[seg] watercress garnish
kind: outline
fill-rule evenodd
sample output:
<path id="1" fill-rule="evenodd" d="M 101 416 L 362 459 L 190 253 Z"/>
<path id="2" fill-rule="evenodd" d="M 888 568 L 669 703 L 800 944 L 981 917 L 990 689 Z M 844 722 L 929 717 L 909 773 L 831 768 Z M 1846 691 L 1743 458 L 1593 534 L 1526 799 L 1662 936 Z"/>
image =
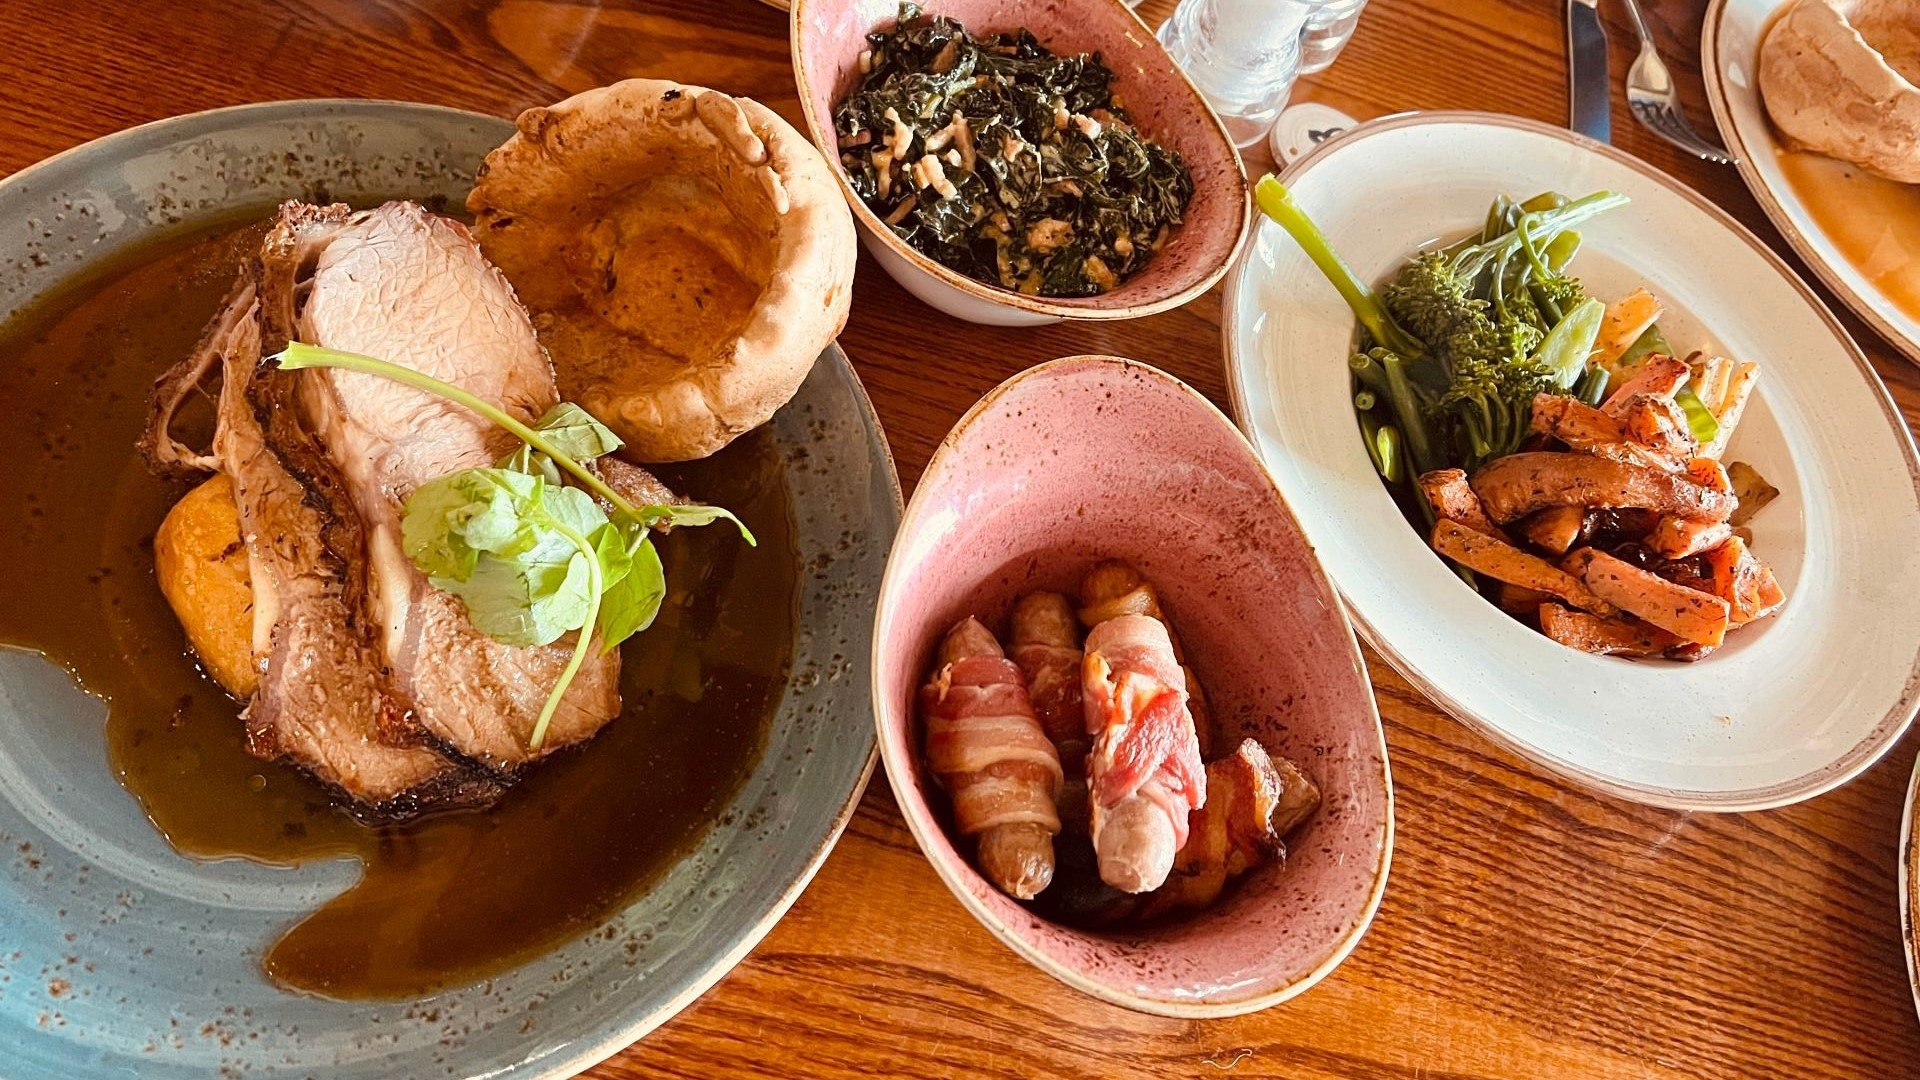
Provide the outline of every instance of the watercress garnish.
<path id="1" fill-rule="evenodd" d="M 385 377 L 465 406 L 521 438 L 522 447 L 493 466 L 464 469 L 423 484 L 404 500 L 402 520 L 402 550 L 432 584 L 459 598 L 476 630 L 503 644 L 525 647 L 550 644 L 568 632 L 579 631 L 572 655 L 544 705 L 528 742 L 538 750 L 559 702 L 578 671 L 596 632 L 607 651 L 651 625 L 666 593 L 663 565 L 649 535 L 652 527 L 664 524 L 699 526 L 723 519 L 734 523 L 750 545 L 755 537 L 732 513 L 718 506 L 631 504 L 585 466 L 623 445 L 614 433 L 576 404 L 560 402 L 531 426 L 461 388 L 406 367 L 359 354 L 293 342 L 272 358 L 283 369 L 331 367 Z M 597 495 L 614 509 L 609 514 L 592 496 Z M 565 485 L 569 475 L 583 487 Z"/>

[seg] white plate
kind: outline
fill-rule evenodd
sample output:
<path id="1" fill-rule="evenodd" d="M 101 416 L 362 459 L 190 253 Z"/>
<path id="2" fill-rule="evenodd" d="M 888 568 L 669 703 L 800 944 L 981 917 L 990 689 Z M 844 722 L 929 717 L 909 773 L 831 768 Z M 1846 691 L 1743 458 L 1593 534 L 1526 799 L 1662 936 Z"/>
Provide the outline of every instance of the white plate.
<path id="1" fill-rule="evenodd" d="M 1920 364 L 1920 319 L 1902 310 L 1830 240 L 1782 171 L 1779 156 L 1781 145 L 1768 121 L 1757 83 L 1757 55 L 1765 31 L 1787 0 L 1712 0 L 1705 17 L 1702 38 L 1702 72 L 1718 128 L 1729 150 L 1738 158 L 1740 173 L 1757 201 L 1796 252 L 1837 296 L 1909 359 Z"/>
<path id="2" fill-rule="evenodd" d="M 1916 801 L 1920 799 L 1920 761 L 1916 761 L 1904 808 L 1898 852 L 1898 887 L 1903 945 L 1910 986 L 1914 997 L 1916 1011 L 1920 1013 L 1920 941 L 1916 940 L 1916 910 L 1915 877 L 1920 870 L 1920 851 L 1915 848 L 1915 819 Z"/>
<path id="3" fill-rule="evenodd" d="M 1781 261 L 1727 215 L 1644 163 L 1558 128 L 1489 113 L 1424 113 L 1365 123 L 1288 169 L 1288 185 L 1363 280 L 1379 280 L 1422 244 L 1472 231 L 1495 196 L 1614 189 L 1634 201 L 1591 222 L 1574 268 L 1595 295 L 1615 298 L 1644 282 L 1669 308 L 1662 324 L 1678 348 L 1707 347 L 1763 363 L 1762 381 L 1728 457 L 1753 463 L 1783 494 L 1753 521 L 1756 553 L 1772 565 L 1790 599 L 1778 615 L 1732 636 L 1728 645 L 1697 665 L 1591 656 L 1560 646 L 1500 612 L 1451 573 L 1407 524 L 1374 473 L 1358 436 L 1345 363 L 1355 319 L 1286 233 L 1265 219 L 1229 286 L 1224 340 L 1237 416 L 1277 479 L 1365 636 L 1394 666 L 1450 713 L 1501 744 L 1584 785 L 1634 800 L 1683 809 L 1740 810 L 1793 803 L 1843 783 L 1877 759 L 1911 723 L 1920 695 L 1920 474 L 1911 438 L 1879 380 L 1833 317 Z"/>

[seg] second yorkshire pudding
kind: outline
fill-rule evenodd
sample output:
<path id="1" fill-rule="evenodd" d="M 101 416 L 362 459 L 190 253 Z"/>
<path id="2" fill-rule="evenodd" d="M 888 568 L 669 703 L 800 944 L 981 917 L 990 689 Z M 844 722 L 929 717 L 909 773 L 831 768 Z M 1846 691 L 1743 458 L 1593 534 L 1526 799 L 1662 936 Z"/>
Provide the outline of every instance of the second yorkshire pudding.
<path id="1" fill-rule="evenodd" d="M 1790 144 L 1852 162 L 1888 179 L 1909 183 L 1920 182 L 1920 54 L 1920 0 L 1793 0 L 1768 33 L 1760 49 L 1758 83 L 1768 113 Z"/>
<path id="2" fill-rule="evenodd" d="M 487 157 L 467 202 L 483 252 L 509 277 L 553 357 L 560 392 L 610 425 L 643 462 L 704 458 L 765 421 L 794 395 L 815 360 L 846 322 L 855 260 L 855 236 L 849 212 L 819 151 L 786 122 L 756 101 L 665 81 L 636 78 L 521 113 L 516 134 Z"/>

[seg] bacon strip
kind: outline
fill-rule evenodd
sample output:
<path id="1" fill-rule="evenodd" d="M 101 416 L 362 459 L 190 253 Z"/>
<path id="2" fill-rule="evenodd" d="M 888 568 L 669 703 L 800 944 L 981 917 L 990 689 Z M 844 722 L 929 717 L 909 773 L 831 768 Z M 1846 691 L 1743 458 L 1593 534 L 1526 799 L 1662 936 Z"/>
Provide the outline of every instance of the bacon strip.
<path id="1" fill-rule="evenodd" d="M 1107 620 L 1125 614 L 1145 615 L 1160 621 L 1166 628 L 1175 659 L 1179 662 L 1185 680 L 1188 710 L 1192 717 L 1203 760 L 1211 755 L 1213 723 L 1204 689 L 1188 662 L 1178 634 L 1174 630 L 1160 602 L 1156 587 L 1137 568 L 1125 560 L 1111 559 L 1095 564 L 1083 576 L 1079 592 L 1081 607 L 1078 612 L 1081 622 L 1090 629 Z"/>
<path id="2" fill-rule="evenodd" d="M 1165 880 L 1177 851 L 1187 840 L 1189 811 L 1204 804 L 1205 780 L 1182 672 L 1163 623 L 1144 615 L 1123 615 L 1098 624 L 1088 636 L 1082 691 L 1088 732 L 1095 737 L 1089 767 L 1093 838 L 1103 881 L 1117 889 L 1138 893 L 1158 888 Z"/>
<path id="3" fill-rule="evenodd" d="M 927 765 L 952 800 L 956 824 L 962 834 L 977 837 L 980 871 L 1008 894 L 1029 900 L 1051 883 L 1054 861 L 1052 838 L 1061 826 L 1054 804 L 1064 775 L 1056 752 L 1037 721 L 1019 667 L 1005 657 L 992 633 L 971 617 L 954 627 L 943 643 L 936 673 L 920 691 Z"/>
<path id="4" fill-rule="evenodd" d="M 1079 624 L 1071 601 L 1063 594 L 1037 591 L 1020 598 L 1011 616 L 1012 657 L 1028 680 L 1029 695 L 1043 729 L 1056 748 L 1065 777 L 1055 801 L 1063 833 L 1076 838 L 1086 838 L 1090 822 L 1086 773 L 1090 741 L 1086 734 L 1081 692 L 1082 653 Z"/>

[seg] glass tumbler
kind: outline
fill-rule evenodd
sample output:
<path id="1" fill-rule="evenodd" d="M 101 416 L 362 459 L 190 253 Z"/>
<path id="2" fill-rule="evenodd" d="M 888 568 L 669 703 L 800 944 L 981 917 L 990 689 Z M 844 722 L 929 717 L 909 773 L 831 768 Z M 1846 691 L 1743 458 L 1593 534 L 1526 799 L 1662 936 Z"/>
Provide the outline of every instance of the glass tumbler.
<path id="1" fill-rule="evenodd" d="M 1159 27 L 1156 36 L 1208 100 L 1238 147 L 1245 148 L 1264 139 L 1284 106 L 1300 68 L 1303 40 L 1310 18 L 1321 5 L 1313 0 L 1181 0 L 1173 14 Z"/>
<path id="2" fill-rule="evenodd" d="M 1309 17 L 1302 36 L 1299 74 L 1313 74 L 1323 71 L 1330 67 L 1352 36 L 1368 0 L 1322 0 Z"/>

